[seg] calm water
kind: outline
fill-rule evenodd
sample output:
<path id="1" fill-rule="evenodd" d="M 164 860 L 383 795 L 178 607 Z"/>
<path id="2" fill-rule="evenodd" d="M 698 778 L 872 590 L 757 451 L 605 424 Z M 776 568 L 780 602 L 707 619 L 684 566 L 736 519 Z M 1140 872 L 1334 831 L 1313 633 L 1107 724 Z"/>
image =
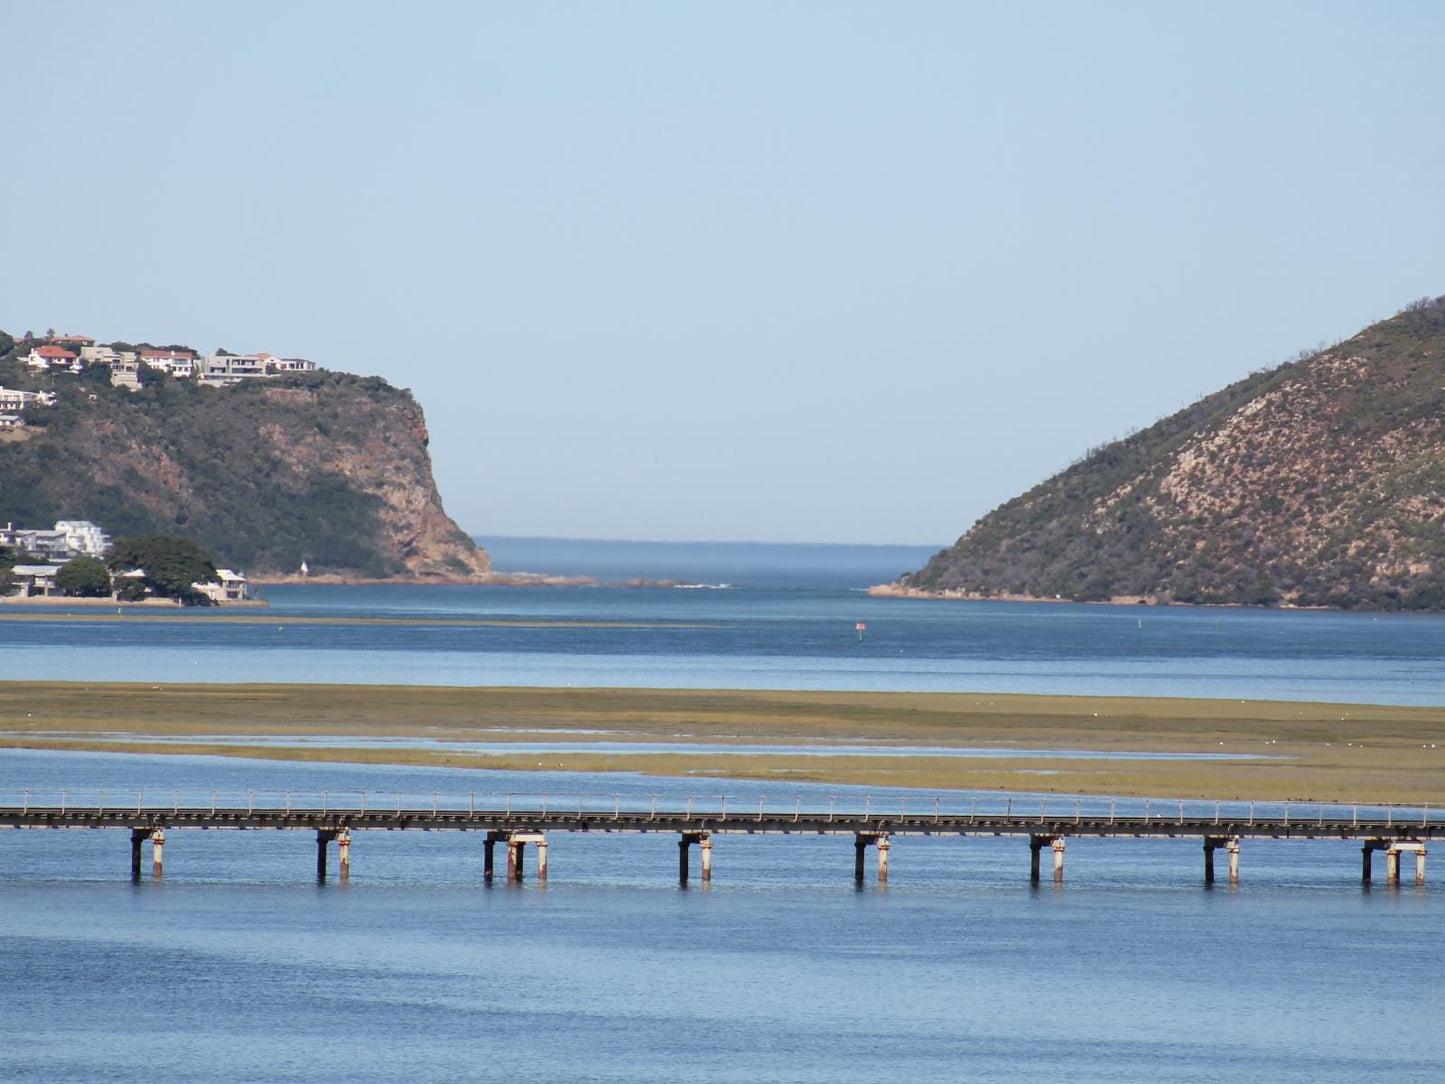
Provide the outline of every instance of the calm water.
<path id="1" fill-rule="evenodd" d="M 1445 1036 L 1429 1023 L 1441 992 L 1438 934 L 1445 907 L 1435 889 L 1362 890 L 1352 844 L 1246 842 L 1240 889 L 1202 889 L 1198 840 L 1071 841 L 1065 888 L 1027 886 L 1027 844 L 1017 840 L 896 840 L 889 888 L 853 890 L 849 838 L 718 838 L 712 888 L 678 889 L 674 837 L 553 836 L 549 886 L 481 887 L 479 838 L 449 833 L 358 833 L 350 885 L 314 885 L 309 834 L 171 831 L 165 883 L 128 883 L 126 835 L 102 831 L 5 833 L 0 964 L 10 996 L 0 1002 L 0 1078 L 9 1081 L 300 1080 L 743 1081 L 1021 1080 L 1128 1081 L 1443 1079 Z M 7 771 L 38 783 L 151 788 L 268 784 L 320 789 L 454 790 L 477 786 L 475 774 L 427 769 L 262 765 L 227 760 L 6 753 Z M 487 781 L 500 789 L 558 788 L 680 794 L 700 784 L 610 777 L 500 775 Z M 735 799 L 794 795 L 807 788 L 735 784 Z"/>
<path id="2" fill-rule="evenodd" d="M 894 841 L 891 886 L 853 890 L 851 839 L 720 837 L 711 889 L 678 889 L 674 837 L 553 836 L 549 886 L 481 887 L 479 839 L 448 833 L 359 833 L 349 886 L 313 884 L 313 841 L 303 833 L 170 832 L 165 883 L 131 886 L 123 832 L 0 832 L 0 1081 L 610 1081 L 1318 1081 L 1445 1080 L 1445 1036 L 1429 1022 L 1444 990 L 1438 940 L 1445 904 L 1438 887 L 1362 890 L 1355 845 L 1246 841 L 1240 889 L 1202 889 L 1199 840 L 1071 841 L 1066 886 L 1029 889 L 1026 843 L 1008 839 Z M 66 623 L 0 622 L 0 677 L 81 680 L 342 681 L 1076 691 L 1445 704 L 1445 623 L 1442 618 L 890 602 L 836 589 L 702 591 L 276 588 L 261 624 L 225 624 L 205 614 Z M 0 751 L 0 787 L 620 792 L 790 798 L 807 787 L 645 779 Z M 301 615 L 412 617 L 421 625 L 288 625 Z M 446 625 L 473 618 L 539 621 L 540 627 Z M 569 619 L 648 627 L 565 628 Z"/>
<path id="3" fill-rule="evenodd" d="M 877 600 L 851 590 L 760 590 L 272 587 L 265 592 L 272 605 L 255 624 L 215 620 L 224 614 L 157 612 L 105 619 L 83 610 L 77 622 L 0 622 L 0 679 L 187 681 L 293 681 L 471 685 L 542 685 L 1035 692 L 1258 698 L 1413 704 L 1445 704 L 1445 616 Z M 381 625 L 287 623 L 296 616 L 405 618 L 421 624 Z M 532 625 L 457 625 L 466 620 L 521 621 Z"/>

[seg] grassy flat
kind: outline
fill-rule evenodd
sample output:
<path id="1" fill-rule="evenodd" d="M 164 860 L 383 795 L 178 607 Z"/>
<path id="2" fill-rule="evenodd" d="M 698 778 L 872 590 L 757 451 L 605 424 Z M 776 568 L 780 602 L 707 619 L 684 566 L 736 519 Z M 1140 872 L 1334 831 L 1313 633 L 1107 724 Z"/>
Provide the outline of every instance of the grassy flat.
<path id="1" fill-rule="evenodd" d="M 167 685 L 0 682 L 0 746 L 224 755 L 271 759 L 436 765 L 515 770 L 632 771 L 675 776 L 714 776 L 932 788 L 969 788 L 1216 799 L 1274 799 L 1445 804 L 1445 709 L 1287 702 L 964 694 L 286 685 Z M 346 738 L 487 742 L 560 741 L 579 747 L 598 742 L 666 743 L 670 753 L 604 751 L 538 755 L 404 748 L 346 747 Z M 889 747 L 934 746 L 961 749 L 1240 754 L 1232 760 L 1114 760 L 1101 758 L 826 754 L 826 746 L 867 744 Z M 687 748 L 705 744 L 778 745 L 778 753 L 721 754 Z M 336 749 L 265 746 L 265 738 L 335 738 Z M 258 745 L 216 745 L 220 736 L 254 738 Z M 805 756 L 785 747 L 802 745 L 818 750 Z"/>

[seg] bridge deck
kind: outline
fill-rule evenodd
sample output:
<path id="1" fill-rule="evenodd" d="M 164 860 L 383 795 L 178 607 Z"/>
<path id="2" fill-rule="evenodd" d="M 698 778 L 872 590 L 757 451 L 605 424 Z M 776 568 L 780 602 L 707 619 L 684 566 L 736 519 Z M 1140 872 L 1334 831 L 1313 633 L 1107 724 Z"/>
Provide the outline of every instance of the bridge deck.
<path id="1" fill-rule="evenodd" d="M 683 808 L 635 810 L 616 808 L 447 808 L 443 807 L 339 808 L 328 806 L 149 806 L 143 802 L 133 805 L 51 805 L 0 806 L 0 828 L 157 828 L 436 831 L 769 834 L 836 834 L 958 836 L 1328 838 L 1341 839 L 1435 839 L 1445 834 L 1445 818 L 1433 822 L 1427 811 L 1390 811 L 1382 815 L 1363 815 L 1358 811 L 1326 816 L 1324 809 L 1253 815 L 1241 813 L 1102 814 L 1047 809 L 1026 813 L 914 811 L 848 812 L 809 810 L 690 811 Z"/>
<path id="2" fill-rule="evenodd" d="M 917 797 L 798 796 L 792 803 L 764 796 L 744 802 L 725 796 L 670 798 L 630 795 L 433 795 L 419 804 L 416 795 L 260 793 L 254 792 L 132 792 L 123 796 L 65 791 L 0 792 L 0 829 L 129 829 L 132 879 L 140 880 L 143 841 L 152 843 L 153 877 L 162 877 L 165 834 L 171 829 L 308 830 L 315 832 L 317 880 L 326 880 L 330 845 L 337 844 L 341 878 L 348 878 L 353 830 L 484 832 L 484 880 L 492 880 L 496 844 L 505 844 L 508 883 L 521 881 L 525 848 L 535 846 L 538 880 L 547 878 L 547 833 L 672 833 L 678 836 L 680 882 L 688 883 L 690 850 L 699 847 L 703 883 L 711 880 L 712 837 L 742 834 L 854 835 L 854 880 L 863 882 L 866 849 L 875 848 L 879 883 L 886 883 L 892 836 L 1015 836 L 1029 839 L 1031 881 L 1040 880 L 1040 851 L 1053 850 L 1053 881 L 1062 883 L 1066 840 L 1081 837 L 1203 837 L 1205 884 L 1213 884 L 1215 850 L 1227 851 L 1229 882 L 1238 883 L 1241 839 L 1350 839 L 1363 841 L 1361 875 L 1369 883 L 1373 852 L 1385 850 L 1389 883 L 1398 885 L 1401 854 L 1414 853 L 1417 884 L 1423 884 L 1426 843 L 1445 833 L 1445 818 L 1432 822 L 1430 809 L 1286 803 L 1153 802 L 1146 800 Z"/>

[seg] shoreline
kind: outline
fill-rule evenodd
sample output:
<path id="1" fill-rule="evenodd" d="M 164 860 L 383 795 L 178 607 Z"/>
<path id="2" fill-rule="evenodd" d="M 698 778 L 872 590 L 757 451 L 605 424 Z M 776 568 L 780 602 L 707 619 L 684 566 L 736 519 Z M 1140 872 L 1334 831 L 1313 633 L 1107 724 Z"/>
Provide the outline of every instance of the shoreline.
<path id="1" fill-rule="evenodd" d="M 1139 606 L 1192 609 L 1255 609 L 1305 612 L 1312 611 L 1339 613 L 1438 613 L 1442 611 L 1381 610 L 1322 606 L 1302 606 L 1287 602 L 1254 605 L 1228 602 L 1195 603 L 1172 600 L 1166 602 L 1155 596 L 1134 595 L 1112 596 L 1108 599 L 1086 600 L 1007 593 L 985 594 L 958 589 L 932 590 L 912 587 L 894 582 L 869 586 L 865 592 L 869 597 L 906 599 L 987 602 L 1007 602 L 1056 605 L 1120 606 Z"/>
<path id="2" fill-rule="evenodd" d="M 178 611 L 243 608 L 267 608 L 271 604 L 265 599 L 251 599 L 214 602 L 207 606 L 186 607 L 176 600 L 167 598 L 151 598 L 127 602 L 112 598 L 87 598 L 52 595 L 48 596 L 0 596 L 0 605 L 52 607 L 76 607 L 90 609 L 108 609 L 114 607 L 119 612 L 130 609 L 147 610 L 174 610 Z"/>
<path id="3" fill-rule="evenodd" d="M 467 577 L 425 576 L 370 578 L 334 573 L 301 575 L 295 574 L 263 573 L 248 578 L 251 584 L 261 586 L 325 585 L 330 586 L 397 586 L 416 587 L 439 586 L 484 586 L 577 588 L 595 587 L 616 588 L 667 588 L 700 586 L 679 581 L 634 579 L 623 581 L 603 581 L 591 576 L 525 572 L 496 572 Z"/>
<path id="4" fill-rule="evenodd" d="M 1291 702 L 959 693 L 884 693 L 323 685 L 157 685 L 0 681 L 0 748 L 241 757 L 257 760 L 414 764 L 484 770 L 617 771 L 670 776 L 1175 799 L 1275 800 L 1445 805 L 1445 708 Z M 377 739 L 405 740 L 410 747 L 376 748 Z M 749 752 L 712 752 L 706 746 L 748 746 Z M 325 739 L 326 746 L 296 747 L 297 739 Z M 1164 759 L 1119 759 L 1120 753 L 1151 754 Z M 519 752 L 517 742 L 549 747 Z M 950 755 L 929 755 L 928 748 L 947 748 Z M 1224 752 L 1234 760 L 1198 759 Z"/>

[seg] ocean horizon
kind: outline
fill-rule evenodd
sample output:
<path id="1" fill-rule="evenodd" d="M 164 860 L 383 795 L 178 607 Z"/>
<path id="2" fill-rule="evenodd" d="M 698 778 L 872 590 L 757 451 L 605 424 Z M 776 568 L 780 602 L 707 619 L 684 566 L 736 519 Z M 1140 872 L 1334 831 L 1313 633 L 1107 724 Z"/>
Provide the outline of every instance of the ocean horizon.
<path id="1" fill-rule="evenodd" d="M 948 543 L 928 545 L 852 543 L 780 543 L 737 541 L 703 541 L 612 540 L 478 534 L 471 537 L 488 550 L 494 569 L 505 572 L 530 572 L 564 576 L 589 576 L 606 583 L 644 580 L 769 589 L 859 589 L 896 580 L 901 574 L 918 569 Z"/>

